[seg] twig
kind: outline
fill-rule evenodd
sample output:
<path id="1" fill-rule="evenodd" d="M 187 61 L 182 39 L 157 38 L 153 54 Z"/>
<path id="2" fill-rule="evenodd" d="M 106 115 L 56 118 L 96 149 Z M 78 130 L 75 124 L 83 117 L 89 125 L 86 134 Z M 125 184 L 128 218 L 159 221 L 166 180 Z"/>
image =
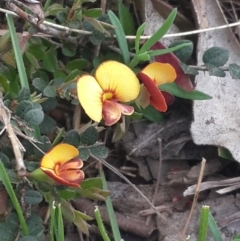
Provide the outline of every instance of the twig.
<path id="1" fill-rule="evenodd" d="M 152 200 L 152 204 L 155 205 L 155 201 L 158 193 L 158 189 L 160 184 L 161 173 L 162 165 L 162 141 L 159 137 L 158 139 L 159 149 L 159 157 L 158 172 L 157 181 L 156 183 L 154 192 Z M 151 216 L 148 216 L 146 221 L 146 225 L 148 226 L 150 222 L 151 218 Z"/>
<path id="2" fill-rule="evenodd" d="M 206 162 L 207 161 L 203 158 L 201 163 L 201 167 L 199 176 L 197 185 L 195 191 L 194 197 L 191 209 L 189 213 L 189 215 L 184 228 L 181 234 L 179 241 L 183 241 L 187 231 L 187 229 L 189 225 L 191 219 L 193 215 L 194 210 L 196 206 L 199 194 L 199 191 L 203 176 Z"/>
<path id="3" fill-rule="evenodd" d="M 60 37 L 61 39 L 61 35 L 66 35 L 66 33 L 75 32 L 75 33 L 79 33 L 85 35 L 89 35 L 93 34 L 91 32 L 82 30 L 69 28 L 64 26 L 52 23 L 45 21 L 41 24 L 37 25 L 38 19 L 32 16 L 25 13 L 23 14 L 25 15 L 24 19 L 34 25 L 38 27 L 40 31 L 53 35 L 56 37 Z M 227 28 L 235 27 L 240 25 L 240 21 L 229 24 L 223 25 L 222 25 L 214 27 L 196 30 L 179 33 L 169 34 L 164 35 L 163 38 L 169 38 L 185 36 L 202 33 L 205 32 L 214 31 Z M 0 12 L 8 13 L 15 16 L 18 16 L 18 15 L 11 11 L 5 10 L 7 9 L 0 8 Z M 141 36 L 140 40 L 146 40 L 150 38 L 152 36 Z M 136 36 L 127 36 L 125 37 L 129 40 L 135 40 Z M 60 29 L 65 31 L 65 33 L 61 31 L 58 31 L 59 36 L 56 35 L 56 28 Z M 55 34 L 52 34 L 51 31 L 55 31 Z M 48 27 L 49 26 L 54 27 L 51 29 Z M 74 38 L 73 38 L 67 40 L 74 40 Z M 13 11 L 12 7 L 9 8 Z M 13 3 L 7 3 L 11 5 Z M 25 11 L 20 10 L 23 12 Z M 20 14 L 19 16 L 22 17 Z"/>
<path id="4" fill-rule="evenodd" d="M 201 71 L 208 71 L 208 68 L 205 66 L 201 66 L 189 65 L 188 67 Z M 225 67 L 218 67 L 218 69 L 225 71 L 229 71 L 229 67 L 227 66 L 223 66 Z"/>
<path id="5" fill-rule="evenodd" d="M 26 175 L 26 168 L 24 163 L 22 154 L 21 149 L 22 146 L 15 133 L 13 127 L 10 122 L 11 117 L 10 112 L 5 106 L 3 102 L 2 92 L 0 90 L 0 119 L 3 124 L 4 124 L 4 128 L 5 128 L 8 134 L 8 136 L 11 142 L 15 157 L 16 161 L 16 168 L 18 175 L 22 177 Z"/>

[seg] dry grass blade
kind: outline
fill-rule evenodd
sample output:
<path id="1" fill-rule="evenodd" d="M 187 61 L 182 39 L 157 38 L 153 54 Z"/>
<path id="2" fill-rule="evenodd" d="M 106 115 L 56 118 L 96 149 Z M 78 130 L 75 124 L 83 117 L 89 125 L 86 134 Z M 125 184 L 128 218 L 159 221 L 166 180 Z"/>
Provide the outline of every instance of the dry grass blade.
<path id="1" fill-rule="evenodd" d="M 189 215 L 184 228 L 181 234 L 179 241 L 183 241 L 185 240 L 185 236 L 189 225 L 192 217 L 193 215 L 194 210 L 197 204 L 198 197 L 199 195 L 199 191 L 203 176 L 206 162 L 207 161 L 203 158 L 201 163 L 201 167 L 199 175 L 198 182 L 196 187 L 193 201 L 191 209 L 189 213 Z"/>

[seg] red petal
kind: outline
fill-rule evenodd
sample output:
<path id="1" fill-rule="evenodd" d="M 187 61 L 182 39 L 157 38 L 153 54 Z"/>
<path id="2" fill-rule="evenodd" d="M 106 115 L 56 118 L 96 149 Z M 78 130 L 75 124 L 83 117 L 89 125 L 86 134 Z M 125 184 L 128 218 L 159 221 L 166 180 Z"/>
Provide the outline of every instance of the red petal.
<path id="1" fill-rule="evenodd" d="M 115 102 L 116 105 L 121 109 L 121 113 L 125 115 L 129 115 L 133 114 L 134 110 L 135 109 L 131 106 Z"/>
<path id="2" fill-rule="evenodd" d="M 162 112 L 166 112 L 167 108 L 166 102 L 161 92 L 156 85 L 148 76 L 143 73 L 140 72 L 138 75 L 139 78 L 143 83 L 150 95 L 150 102 L 152 106 L 153 106 L 158 110 Z"/>
<path id="3" fill-rule="evenodd" d="M 165 91 L 161 91 L 163 95 L 167 105 L 169 105 L 173 104 L 175 98 L 174 97 L 174 96 L 169 93 Z"/>
<path id="4" fill-rule="evenodd" d="M 121 109 L 116 102 L 107 100 L 103 102 L 103 110 L 102 114 L 106 125 L 109 126 L 110 126 L 118 122 L 121 117 L 122 111 L 121 113 Z"/>
<path id="5" fill-rule="evenodd" d="M 186 91 L 191 91 L 193 88 L 192 82 L 187 74 L 185 74 L 179 65 L 180 62 L 178 58 L 172 53 L 167 53 L 169 54 L 160 55 L 155 57 L 155 60 L 158 62 L 164 63 L 168 63 L 172 65 L 175 69 L 177 76 L 176 80 L 175 81 L 180 87 Z M 157 42 L 157 43 L 153 45 L 151 49 L 153 50 L 166 49 L 166 48 L 161 42 Z"/>

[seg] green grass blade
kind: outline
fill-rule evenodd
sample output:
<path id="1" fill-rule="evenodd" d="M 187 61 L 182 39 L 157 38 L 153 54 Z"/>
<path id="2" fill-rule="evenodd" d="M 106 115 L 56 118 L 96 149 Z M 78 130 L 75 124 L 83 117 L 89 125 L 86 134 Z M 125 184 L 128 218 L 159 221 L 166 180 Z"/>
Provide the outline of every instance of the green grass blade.
<path id="1" fill-rule="evenodd" d="M 172 47 L 164 49 L 156 50 L 152 50 L 148 51 L 148 52 L 151 57 L 155 57 L 156 56 L 165 54 L 170 53 L 174 51 L 178 50 L 184 47 L 190 46 L 192 44 L 190 43 L 185 43 Z"/>
<path id="2" fill-rule="evenodd" d="M 21 53 L 18 41 L 18 37 L 17 37 L 13 20 L 12 16 L 10 14 L 6 14 L 7 21 L 11 37 L 13 48 L 15 56 L 17 67 L 19 75 L 21 87 L 24 88 L 24 87 L 28 89 L 29 89 L 29 85 L 25 69 L 22 57 L 22 53 Z"/>
<path id="3" fill-rule="evenodd" d="M 120 22 L 116 15 L 110 10 L 109 9 L 108 14 L 109 18 L 112 24 L 115 28 L 115 30 L 114 28 L 115 33 L 118 43 L 120 49 L 122 54 L 123 59 L 125 64 L 128 65 L 130 61 L 130 57 L 127 40 L 126 39 L 124 31 Z"/>
<path id="4" fill-rule="evenodd" d="M 135 52 L 137 53 L 139 52 L 140 44 L 140 38 L 146 26 L 146 22 L 144 22 L 137 30 L 135 41 Z"/>
<path id="5" fill-rule="evenodd" d="M 211 212 L 209 212 L 208 221 L 208 225 L 213 237 L 215 241 L 223 241 L 223 239 L 222 239 L 220 231 L 215 221 L 213 216 L 212 216 Z"/>
<path id="6" fill-rule="evenodd" d="M 48 208 L 50 208 L 50 232 L 49 230 L 50 236 L 50 241 L 54 241 L 55 225 L 56 220 L 55 222 L 56 210 L 55 201 L 51 201 L 53 202 L 49 205 L 52 205 Z"/>
<path id="7" fill-rule="evenodd" d="M 104 241 L 110 241 L 110 240 L 107 233 L 102 220 L 100 212 L 98 207 L 96 206 L 95 210 L 94 211 L 95 216 L 98 226 L 99 230 Z"/>
<path id="8" fill-rule="evenodd" d="M 170 14 L 159 29 L 146 41 L 140 50 L 141 53 L 145 52 L 150 49 L 153 45 L 163 37 L 169 29 L 173 23 L 177 13 L 177 9 L 175 8 Z"/>
<path id="9" fill-rule="evenodd" d="M 2 161 L 0 161 L 0 178 L 7 191 L 8 194 L 11 199 L 11 200 L 16 211 L 17 212 L 20 223 L 21 228 L 24 235 L 29 235 L 28 230 L 23 213 L 17 198 L 13 189 L 9 178 L 4 166 L 3 165 Z"/>
<path id="10" fill-rule="evenodd" d="M 115 241 L 119 241 L 122 240 L 119 229 L 118 225 L 114 211 L 111 199 L 110 197 L 107 197 L 106 202 L 106 204 L 110 221 L 111 226 L 113 234 L 114 239 Z M 104 190 L 108 190 L 107 184 L 104 173 L 102 169 L 100 169 L 100 176 L 102 180 L 103 184 L 103 188 Z"/>
<path id="11" fill-rule="evenodd" d="M 210 210 L 210 207 L 208 206 L 202 206 L 201 211 L 200 217 L 199 232 L 198 237 L 198 241 L 205 241 L 207 237 L 208 225 L 208 218 Z"/>
<path id="12" fill-rule="evenodd" d="M 62 213 L 61 204 L 58 204 L 56 208 L 56 213 L 57 213 L 56 217 L 57 227 L 57 231 L 56 236 L 58 241 L 64 241 L 64 227 Z"/>

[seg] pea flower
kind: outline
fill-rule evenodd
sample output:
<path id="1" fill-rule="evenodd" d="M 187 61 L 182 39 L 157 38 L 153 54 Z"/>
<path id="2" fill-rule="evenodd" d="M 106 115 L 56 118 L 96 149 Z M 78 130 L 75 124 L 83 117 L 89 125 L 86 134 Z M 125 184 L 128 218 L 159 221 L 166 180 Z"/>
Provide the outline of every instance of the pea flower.
<path id="1" fill-rule="evenodd" d="M 75 187 L 79 187 L 81 182 L 84 178 L 84 172 L 80 169 L 83 165 L 83 161 L 78 158 L 79 153 L 78 149 L 71 145 L 64 143 L 62 143 L 57 145 L 44 155 L 41 161 L 40 165 L 40 169 L 58 183 L 63 185 Z"/>
<path id="2" fill-rule="evenodd" d="M 176 78 L 176 74 L 175 70 L 170 64 L 166 63 L 153 62 L 148 65 L 141 71 L 138 73 L 138 77 L 142 82 L 145 88 L 144 89 L 142 85 L 140 96 L 140 102 L 142 101 L 146 102 L 142 106 L 147 104 L 148 103 L 155 107 L 158 111 L 165 112 L 167 111 L 167 105 L 166 100 L 164 94 L 165 93 L 160 90 L 159 90 L 158 86 L 162 84 L 169 83 L 173 82 Z"/>
<path id="3" fill-rule="evenodd" d="M 96 69 L 94 77 L 88 74 L 80 76 L 77 83 L 77 88 L 78 98 L 83 108 L 88 116 L 93 120 L 99 123 L 103 117 L 106 125 L 110 126 L 116 123 L 120 120 L 122 114 L 125 115 L 131 115 L 134 111 L 133 107 L 119 102 L 129 102 L 137 98 L 140 90 L 140 86 L 139 81 L 137 77 L 133 71 L 125 65 L 116 61 L 105 61 Z"/>

